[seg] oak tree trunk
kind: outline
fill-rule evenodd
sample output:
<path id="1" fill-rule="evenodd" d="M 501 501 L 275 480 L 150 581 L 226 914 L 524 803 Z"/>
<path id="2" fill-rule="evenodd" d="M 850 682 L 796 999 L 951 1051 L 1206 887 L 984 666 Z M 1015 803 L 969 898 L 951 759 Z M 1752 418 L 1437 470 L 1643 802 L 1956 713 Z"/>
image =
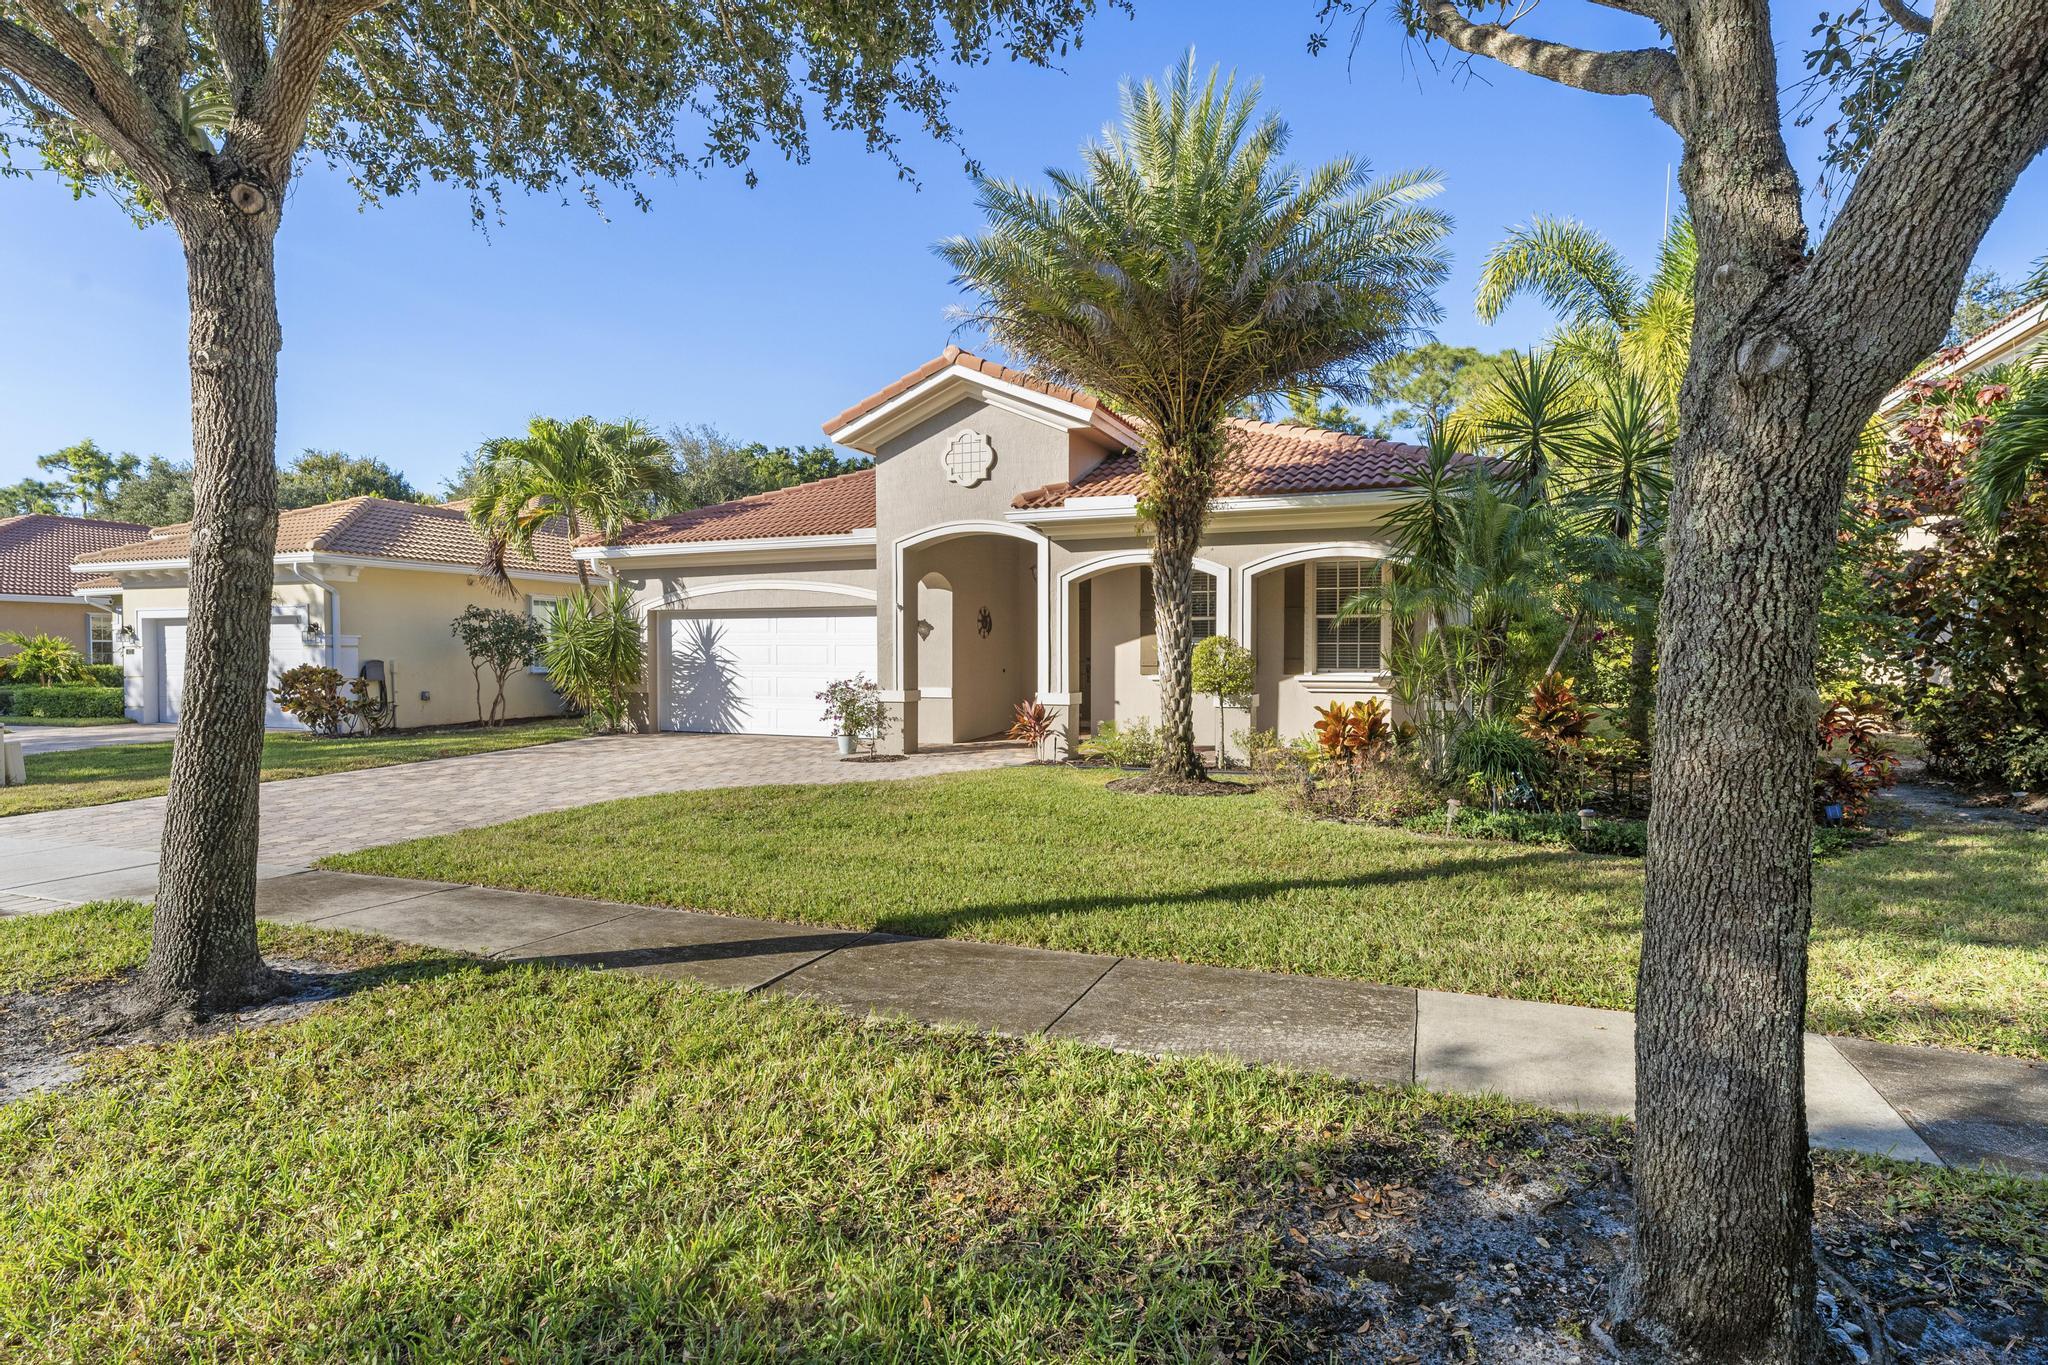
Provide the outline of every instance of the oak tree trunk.
<path id="1" fill-rule="evenodd" d="M 204 1014 L 265 994 L 274 983 L 257 950 L 254 913 L 259 781 L 269 669 L 269 623 L 277 523 L 275 458 L 277 358 L 281 343 L 274 279 L 275 210 L 245 215 L 221 198 L 175 208 L 172 215 L 185 246 L 188 274 L 194 475 L 185 678 L 162 840 L 151 950 L 141 984 L 157 1005 Z"/>

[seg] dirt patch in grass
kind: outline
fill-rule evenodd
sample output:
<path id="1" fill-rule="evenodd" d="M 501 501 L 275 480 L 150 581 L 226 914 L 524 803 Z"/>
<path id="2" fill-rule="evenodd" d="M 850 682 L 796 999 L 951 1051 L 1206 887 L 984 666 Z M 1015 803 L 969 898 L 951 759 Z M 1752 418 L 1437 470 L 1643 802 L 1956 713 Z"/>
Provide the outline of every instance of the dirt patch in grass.
<path id="1" fill-rule="evenodd" d="M 1441 1365 L 1471 1361 L 1558 1365 L 1619 1360 L 1644 1365 L 1672 1358 L 1617 1317 L 1613 1294 L 1628 1254 L 1633 1206 L 1626 1137 L 1551 1121 L 1483 1154 L 1456 1145 L 1360 1147 L 1291 1189 L 1283 1205 L 1285 1258 L 1297 1292 L 1291 1318 L 1324 1358 L 1361 1365 Z M 1815 1245 L 1823 1271 L 1818 1303 L 1831 1350 L 1838 1362 L 2048 1362 L 2048 1321 L 2039 1225 L 2044 1199 L 2019 1182 L 1961 1195 L 1952 1175 L 1929 1171 L 1924 1200 L 1901 1198 L 1902 1179 L 1858 1158 L 1818 1157 Z"/>
<path id="2" fill-rule="evenodd" d="M 361 980 L 350 964 L 311 959 L 279 959 L 268 964 L 278 979 L 278 993 L 261 1003 L 199 1021 L 159 1016 L 135 1017 L 123 1008 L 135 971 L 74 987 L 16 993 L 0 999 L 0 1105 L 79 1079 L 87 1054 L 103 1049 L 194 1040 L 288 1022 L 305 1016 L 316 1006 L 343 996 Z"/>

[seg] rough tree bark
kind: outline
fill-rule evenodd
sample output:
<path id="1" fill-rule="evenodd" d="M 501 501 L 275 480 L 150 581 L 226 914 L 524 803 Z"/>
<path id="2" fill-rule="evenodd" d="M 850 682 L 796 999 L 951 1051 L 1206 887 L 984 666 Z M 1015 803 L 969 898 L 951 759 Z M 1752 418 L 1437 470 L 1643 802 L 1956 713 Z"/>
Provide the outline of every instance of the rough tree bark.
<path id="1" fill-rule="evenodd" d="M 1192 638 L 1191 595 L 1195 560 L 1225 443 L 1220 419 L 1213 428 L 1175 439 L 1162 437 L 1162 450 L 1147 454 L 1154 471 L 1146 501 L 1154 529 L 1153 578 L 1161 716 L 1161 747 L 1150 771 L 1153 780 L 1170 784 L 1205 781 L 1207 775 L 1193 742 Z"/>
<path id="2" fill-rule="evenodd" d="M 158 1004 L 204 1014 L 259 996 L 273 984 L 256 946 L 254 909 L 259 780 L 268 675 L 268 634 L 277 520 L 275 458 L 277 357 L 281 345 L 274 277 L 275 209 L 268 204 L 251 215 L 223 196 L 179 206 L 171 215 L 186 250 L 190 307 L 190 355 L 195 479 L 185 686 L 162 839 L 152 945 L 142 981 Z"/>
<path id="3" fill-rule="evenodd" d="M 1943 7 L 1871 158 L 1822 242 L 1810 246 L 1797 176 L 1786 153 L 1767 0 L 1635 0 L 1614 6 L 1657 20 L 1672 48 L 1596 54 L 1473 23 L 1448 0 L 1424 0 L 1431 30 L 1454 46 L 1587 91 L 1646 96 L 1686 142 L 1681 177 L 1700 244 L 1692 357 L 1681 395 L 1659 643 L 1645 929 L 1637 1005 L 1637 1236 L 1621 1309 L 1670 1348 L 1719 1361 L 1808 1361 L 1818 1356 L 1802 1043 L 1811 906 L 1810 841 L 1815 645 L 1821 580 L 1858 434 L 1888 387 L 1937 345 L 1969 261 L 2018 175 L 2048 142 L 2048 0 L 1952 0 Z"/>

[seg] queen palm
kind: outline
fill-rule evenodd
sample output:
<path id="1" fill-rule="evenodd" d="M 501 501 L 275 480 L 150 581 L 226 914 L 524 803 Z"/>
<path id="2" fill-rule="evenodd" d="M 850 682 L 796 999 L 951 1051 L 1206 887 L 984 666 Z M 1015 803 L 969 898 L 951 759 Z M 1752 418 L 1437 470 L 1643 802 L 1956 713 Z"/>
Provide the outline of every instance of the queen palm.
<path id="1" fill-rule="evenodd" d="M 609 537 L 628 521 L 647 516 L 676 475 L 668 444 L 639 422 L 600 423 L 587 415 L 566 423 L 552 418 L 533 418 L 524 437 L 494 439 L 483 447 L 468 513 L 488 543 L 486 567 L 501 583 L 507 578 L 506 561 L 512 553 L 531 557 L 534 537 L 553 520 L 563 523 L 572 539 L 594 530 Z M 575 565 L 586 596 L 591 587 L 587 564 L 579 559 Z"/>
<path id="2" fill-rule="evenodd" d="M 1277 117 L 1257 113 L 1257 86 L 1238 92 L 1234 77 L 1200 76 L 1192 55 L 1163 82 L 1124 85 L 1120 124 L 1083 149 L 1080 171 L 1049 171 L 1050 191 L 984 178 L 978 184 L 986 230 L 946 240 L 937 249 L 978 302 L 964 316 L 1015 356 L 1055 379 L 1092 393 L 1129 418 L 1144 433 L 1142 510 L 1151 523 L 1163 742 L 1152 775 L 1164 783 L 1199 780 L 1204 772 L 1193 748 L 1190 676 L 1192 562 L 1229 444 L 1228 416 L 1247 400 L 1311 390 L 1358 398 L 1370 364 L 1398 351 L 1414 326 L 1436 315 L 1430 292 L 1443 278 L 1448 217 L 1422 203 L 1441 188 L 1433 172 L 1408 172 L 1374 180 L 1360 161 L 1346 156 L 1306 172 L 1281 161 L 1289 130 Z"/>

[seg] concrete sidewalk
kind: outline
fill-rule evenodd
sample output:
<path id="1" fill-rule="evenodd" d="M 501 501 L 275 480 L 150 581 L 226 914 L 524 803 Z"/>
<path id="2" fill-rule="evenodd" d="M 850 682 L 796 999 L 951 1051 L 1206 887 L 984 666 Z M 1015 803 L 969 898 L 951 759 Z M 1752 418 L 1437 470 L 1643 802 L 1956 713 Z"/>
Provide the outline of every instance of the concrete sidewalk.
<path id="1" fill-rule="evenodd" d="M 177 724 L 116 724 L 72 727 L 30 723 L 10 723 L 7 728 L 13 736 L 22 740 L 24 755 L 102 748 L 132 744 L 169 742 L 176 738 Z"/>
<path id="2" fill-rule="evenodd" d="M 1040 1034 L 1150 1054 L 1212 1054 L 1377 1082 L 1463 1093 L 1494 1093 L 1568 1111 L 1628 1115 L 1633 1107 L 1633 1018 L 1629 1013 L 1370 985 L 1351 981 L 825 928 L 431 882 L 269 867 L 259 885 L 259 913 L 271 920 L 356 930 L 504 960 L 629 970 L 731 990 L 792 992 L 857 1013 L 880 1012 L 1015 1035 Z M 2016 1171 L 2048 1174 L 2048 1064 L 1808 1035 L 1806 1064 L 1810 1129 L 1815 1146 L 1942 1164 L 1996 1163 Z M 0 876 L 0 914 L 28 913 L 99 895 L 150 895 L 154 867 L 108 865 L 56 881 Z M 121 861 L 118 852 L 77 849 L 58 856 L 46 847 L 38 855 Z M 0 867 L 22 855 L 0 839 Z"/>

